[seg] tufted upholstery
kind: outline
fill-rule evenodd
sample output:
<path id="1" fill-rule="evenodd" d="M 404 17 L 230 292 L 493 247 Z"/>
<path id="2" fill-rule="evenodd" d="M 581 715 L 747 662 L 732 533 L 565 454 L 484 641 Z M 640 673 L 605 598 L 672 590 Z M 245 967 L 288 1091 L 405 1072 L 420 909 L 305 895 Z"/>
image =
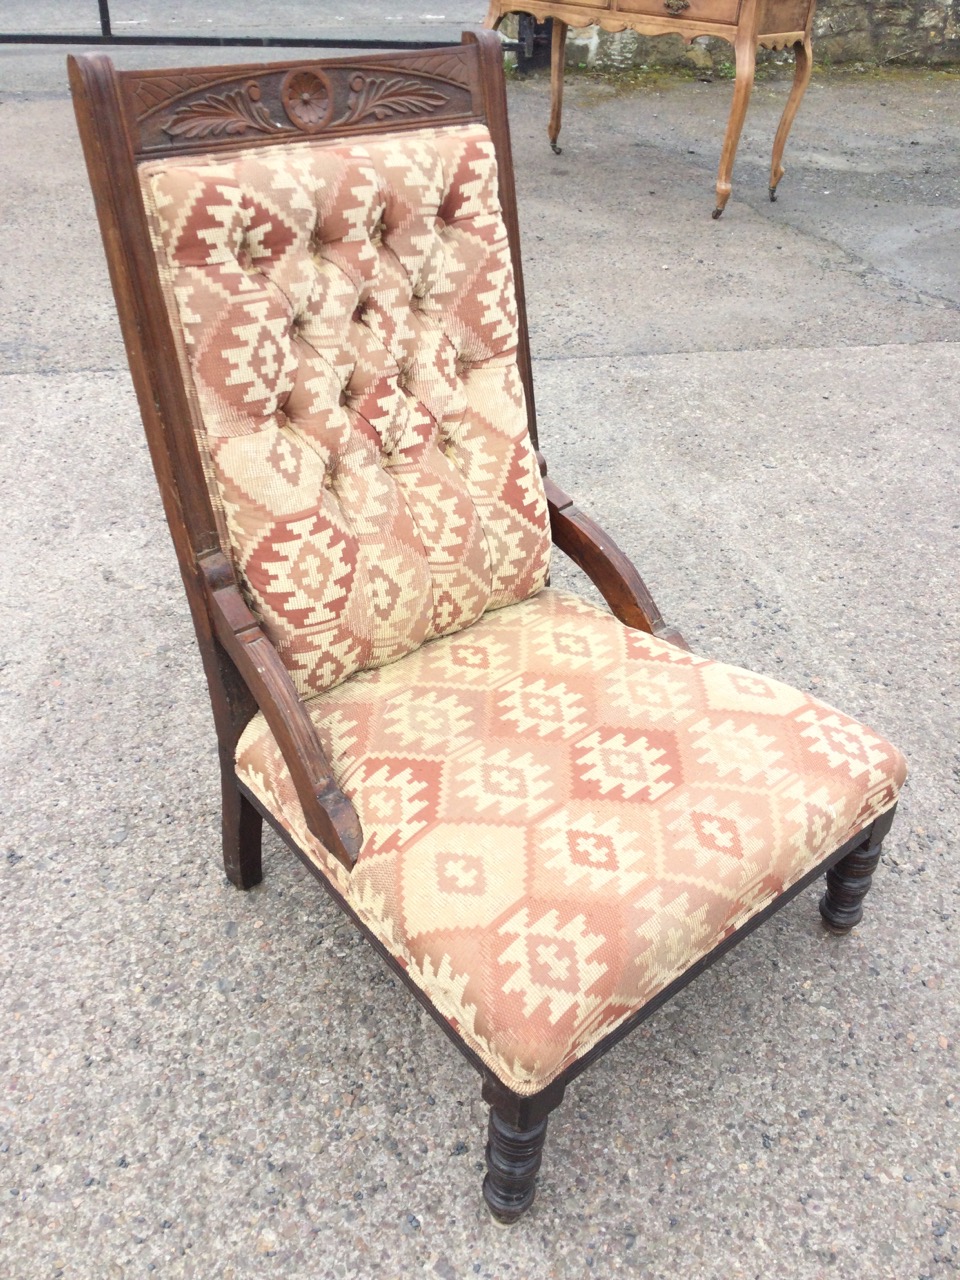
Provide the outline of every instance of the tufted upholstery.
<path id="1" fill-rule="evenodd" d="M 286 767 L 262 715 L 252 719 L 237 748 L 237 776 L 284 826 L 483 1061 L 519 1095 L 536 1092 L 855 832 L 894 803 L 906 769 L 898 752 L 866 728 L 785 685 L 697 657 L 632 630 L 575 597 L 543 588 L 550 558 L 546 502 L 529 442 L 517 357 L 517 317 L 491 139 L 483 126 L 469 125 L 350 143 L 301 142 L 234 154 L 144 165 L 141 182 L 187 383 L 197 411 L 199 445 L 221 531 L 250 601 L 304 696 L 340 785 L 358 810 L 365 842 L 351 875 L 308 832 Z"/>
<path id="2" fill-rule="evenodd" d="M 693 655 L 634 630 L 574 596 L 549 589 L 383 669 L 362 673 L 308 704 L 342 788 L 356 805 L 366 840 L 351 876 L 308 833 L 286 768 L 262 716 L 254 718 L 238 746 L 238 775 L 311 856 L 476 1053 L 517 1093 L 532 1094 L 895 801 L 906 771 L 900 753 L 872 731 L 808 696 L 770 679 Z"/>
<path id="3" fill-rule="evenodd" d="M 337 146 L 312 140 L 237 154 L 230 159 L 171 159 L 140 167 L 142 191 L 202 430 L 199 442 L 226 549 L 232 552 L 250 602 L 303 694 L 326 690 L 357 670 L 379 666 L 537 591 L 547 578 L 549 543 L 545 498 L 526 430 L 524 398 L 516 363 L 517 319 L 508 246 L 499 206 L 494 150 L 486 127 L 471 124 Z"/>

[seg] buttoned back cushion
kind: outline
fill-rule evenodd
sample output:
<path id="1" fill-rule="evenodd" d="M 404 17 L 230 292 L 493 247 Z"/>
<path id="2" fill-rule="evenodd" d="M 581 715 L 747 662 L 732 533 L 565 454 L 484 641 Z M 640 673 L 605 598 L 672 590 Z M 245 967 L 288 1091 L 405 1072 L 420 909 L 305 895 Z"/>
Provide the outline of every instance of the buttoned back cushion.
<path id="1" fill-rule="evenodd" d="M 467 125 L 335 146 L 312 140 L 233 155 L 229 161 L 204 158 L 143 165 L 141 180 L 173 323 L 180 328 L 203 433 L 199 442 L 219 520 L 249 600 L 304 696 L 331 687 L 355 671 L 392 661 L 430 639 L 468 626 L 485 611 L 519 601 L 540 589 L 547 577 L 549 540 L 545 495 L 526 429 L 524 396 L 517 365 L 517 316 L 509 250 L 498 199 L 494 150 L 486 127 Z"/>

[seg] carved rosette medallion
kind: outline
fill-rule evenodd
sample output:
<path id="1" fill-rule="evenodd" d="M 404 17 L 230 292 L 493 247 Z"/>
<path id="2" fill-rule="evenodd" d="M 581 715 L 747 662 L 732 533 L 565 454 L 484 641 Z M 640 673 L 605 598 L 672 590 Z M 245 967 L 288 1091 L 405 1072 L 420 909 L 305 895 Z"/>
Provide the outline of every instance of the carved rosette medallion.
<path id="1" fill-rule="evenodd" d="M 281 99 L 285 112 L 292 123 L 303 132 L 311 133 L 319 131 L 328 123 L 333 107 L 333 96 L 327 77 L 322 73 L 309 69 L 300 68 L 291 72 L 285 77 L 281 89 Z"/>

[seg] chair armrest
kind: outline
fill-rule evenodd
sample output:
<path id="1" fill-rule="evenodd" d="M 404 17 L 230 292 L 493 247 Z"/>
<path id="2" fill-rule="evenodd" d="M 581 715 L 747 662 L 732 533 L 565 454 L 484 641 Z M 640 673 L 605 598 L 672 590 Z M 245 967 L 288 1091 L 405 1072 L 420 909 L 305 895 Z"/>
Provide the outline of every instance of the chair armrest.
<path id="1" fill-rule="evenodd" d="M 241 595 L 231 563 L 220 551 L 199 560 L 215 635 L 248 686 L 277 743 L 293 781 L 309 831 L 350 871 L 355 863 L 364 837 L 353 804 L 337 785 L 316 730 L 288 672 L 275 649 Z"/>
<path id="2" fill-rule="evenodd" d="M 584 571 L 601 593 L 616 617 L 627 626 L 644 631 L 686 650 L 690 647 L 677 629 L 665 623 L 645 583 L 626 555 L 598 524 L 574 505 L 572 498 L 556 485 L 546 473 L 546 463 L 540 456 L 553 543 Z"/>

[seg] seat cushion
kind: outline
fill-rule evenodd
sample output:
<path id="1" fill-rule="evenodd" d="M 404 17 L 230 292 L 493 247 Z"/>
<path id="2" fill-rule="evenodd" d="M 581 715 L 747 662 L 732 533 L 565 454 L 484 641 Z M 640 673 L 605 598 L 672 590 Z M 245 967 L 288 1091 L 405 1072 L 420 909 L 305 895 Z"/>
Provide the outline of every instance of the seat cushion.
<path id="1" fill-rule="evenodd" d="M 239 777 L 291 833 L 479 1057 L 518 1094 L 533 1094 L 850 837 L 894 803 L 907 769 L 898 751 L 871 730 L 781 682 L 691 654 L 635 630 L 573 595 L 549 589 L 382 668 L 359 674 L 307 704 L 341 786 L 357 808 L 366 841 L 350 875 L 308 833 L 286 768 L 262 716 L 252 720 L 237 749 Z"/>

